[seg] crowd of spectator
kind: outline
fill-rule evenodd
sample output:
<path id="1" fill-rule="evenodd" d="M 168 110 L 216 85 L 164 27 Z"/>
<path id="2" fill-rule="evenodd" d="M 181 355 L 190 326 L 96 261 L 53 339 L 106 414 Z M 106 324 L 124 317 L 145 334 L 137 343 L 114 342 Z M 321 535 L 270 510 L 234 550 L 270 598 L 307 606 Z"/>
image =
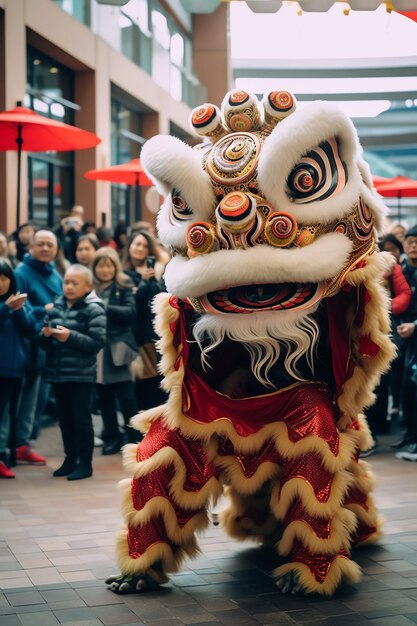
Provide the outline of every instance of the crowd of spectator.
<path id="1" fill-rule="evenodd" d="M 151 303 L 155 295 L 164 290 L 163 271 L 171 256 L 157 240 L 151 224 L 140 221 L 128 229 L 121 223 L 112 230 L 84 220 L 84 207 L 75 206 L 55 230 L 27 223 L 22 225 L 10 236 L 0 233 L 0 342 L 2 346 L 0 365 L 0 478 L 13 478 L 15 462 L 46 465 L 46 459 L 33 448 L 46 415 L 55 414 L 61 430 L 64 452 L 63 463 L 52 473 L 56 477 L 65 476 L 69 481 L 91 477 L 94 446 L 102 446 L 102 455 L 117 454 L 124 443 L 139 441 L 141 434 L 129 426 L 130 420 L 138 411 L 160 405 L 167 399 L 160 385 Z M 368 457 L 378 447 L 378 435 L 388 433 L 393 424 L 403 426 L 405 435 L 391 446 L 398 449 L 398 459 L 417 461 L 417 236 L 417 226 L 407 230 L 397 223 L 379 243 L 380 249 L 392 254 L 396 260 L 392 272 L 383 279 L 392 300 L 392 337 L 397 347 L 397 358 L 389 372 L 382 377 L 377 393 L 377 402 L 366 412 L 374 443 L 363 455 Z M 92 411 L 101 415 L 102 426 L 99 438 L 94 432 Z"/>
<path id="2" fill-rule="evenodd" d="M 152 224 L 139 221 L 128 230 L 122 222 L 113 230 L 84 221 L 84 208 L 76 205 L 55 230 L 26 223 L 9 236 L 0 232 L 0 339 L 3 356 L 0 363 L 0 478 L 14 478 L 15 463 L 46 465 L 46 458 L 36 452 L 33 446 L 48 414 L 59 421 L 64 451 L 63 462 L 52 475 L 78 481 L 91 476 L 94 445 L 101 446 L 103 455 L 117 454 L 124 443 L 139 441 L 141 434 L 129 426 L 130 419 L 142 408 L 148 408 L 164 402 L 166 397 L 160 387 L 151 302 L 154 296 L 165 289 L 162 277 L 169 255 L 155 237 Z M 94 434 L 92 413 L 101 414 L 102 429 Z M 123 424 L 118 417 L 119 412 L 123 417 Z"/>

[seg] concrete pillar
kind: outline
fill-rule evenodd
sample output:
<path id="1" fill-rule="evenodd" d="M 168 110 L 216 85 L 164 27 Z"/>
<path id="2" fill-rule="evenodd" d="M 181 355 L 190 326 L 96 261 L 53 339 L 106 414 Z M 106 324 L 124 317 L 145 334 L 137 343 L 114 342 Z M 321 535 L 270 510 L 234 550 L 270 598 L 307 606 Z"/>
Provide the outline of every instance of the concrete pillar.
<path id="1" fill-rule="evenodd" d="M 229 8 L 227 3 L 222 3 L 212 14 L 204 15 L 194 15 L 193 22 L 193 36 L 194 70 L 201 83 L 207 88 L 207 100 L 219 106 L 226 92 L 231 89 L 232 81 L 230 58 L 229 23 Z"/>
<path id="2" fill-rule="evenodd" d="M 25 5 L 24 0 L 5 0 L 3 55 L 3 85 L 2 108 L 9 109 L 14 108 L 17 101 L 21 101 L 25 95 L 26 85 L 26 36 L 24 11 Z M 2 209 L 0 213 L 0 227 L 8 233 L 12 232 L 16 227 L 17 164 L 17 151 L 8 151 L 2 157 L 0 164 L 0 200 Z M 27 154 L 22 151 L 20 223 L 27 221 L 28 211 Z"/>

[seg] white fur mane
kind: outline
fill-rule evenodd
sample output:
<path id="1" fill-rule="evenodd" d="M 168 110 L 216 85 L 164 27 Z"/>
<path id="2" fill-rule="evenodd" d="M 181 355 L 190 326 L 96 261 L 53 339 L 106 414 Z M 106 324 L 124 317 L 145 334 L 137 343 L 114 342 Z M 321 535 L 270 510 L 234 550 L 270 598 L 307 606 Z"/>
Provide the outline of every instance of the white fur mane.
<path id="1" fill-rule="evenodd" d="M 283 312 L 277 313 L 218 315 L 203 315 L 193 327 L 193 334 L 201 351 L 202 364 L 205 370 L 210 367 L 210 352 L 222 343 L 225 337 L 243 344 L 250 354 L 253 374 L 260 383 L 268 387 L 273 386 L 269 377 L 269 372 L 279 358 L 282 348 L 286 348 L 284 367 L 291 377 L 300 381 L 304 380 L 296 367 L 301 358 L 305 357 L 310 368 L 313 372 L 314 354 L 319 334 L 319 328 L 310 311 L 309 316 L 304 312 Z"/>

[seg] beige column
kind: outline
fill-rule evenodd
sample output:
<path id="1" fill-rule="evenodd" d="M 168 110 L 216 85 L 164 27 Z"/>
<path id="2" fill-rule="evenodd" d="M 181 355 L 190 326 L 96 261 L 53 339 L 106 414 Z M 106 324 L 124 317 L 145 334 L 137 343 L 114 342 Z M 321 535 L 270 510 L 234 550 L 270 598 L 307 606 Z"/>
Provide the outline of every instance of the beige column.
<path id="1" fill-rule="evenodd" d="M 4 4 L 5 10 L 4 17 L 3 68 L 4 92 L 2 105 L 7 109 L 15 108 L 17 101 L 21 101 L 25 95 L 26 85 L 26 37 L 24 13 L 24 0 L 5 0 Z M 16 227 L 17 164 L 17 151 L 9 151 L 3 154 L 0 163 L 0 205 L 2 209 L 0 213 L 0 228 L 10 234 Z M 22 151 L 20 223 L 27 221 L 28 210 L 27 159 L 27 153 Z"/>
<path id="2" fill-rule="evenodd" d="M 196 74 L 200 81 L 207 89 L 207 100 L 219 106 L 226 92 L 232 88 L 232 76 L 230 62 L 229 19 L 229 10 L 228 3 L 223 3 L 212 14 L 204 15 L 195 15 L 193 19 L 193 63 Z"/>
<path id="3" fill-rule="evenodd" d="M 111 91 L 108 70 L 108 48 L 102 40 L 96 37 L 96 70 L 82 71 L 76 72 L 75 91 L 75 100 L 81 107 L 81 111 L 77 112 L 75 123 L 79 127 L 93 132 L 103 139 L 96 149 L 88 149 L 75 152 L 75 189 L 76 203 L 85 206 L 85 219 L 95 221 L 97 225 L 101 225 L 103 212 L 106 216 L 106 223 L 110 224 L 111 198 L 111 189 L 110 184 L 102 181 L 93 182 L 84 178 L 84 173 L 90 169 L 107 167 L 111 164 L 110 149 L 111 123 Z"/>

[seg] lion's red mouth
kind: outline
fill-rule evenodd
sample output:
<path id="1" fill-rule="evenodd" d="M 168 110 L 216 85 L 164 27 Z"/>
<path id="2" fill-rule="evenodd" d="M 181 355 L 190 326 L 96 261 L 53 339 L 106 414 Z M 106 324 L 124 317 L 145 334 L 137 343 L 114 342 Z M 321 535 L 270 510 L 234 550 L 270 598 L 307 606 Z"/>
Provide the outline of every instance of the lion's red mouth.
<path id="1" fill-rule="evenodd" d="M 282 311 L 308 308 L 319 301 L 324 295 L 326 290 L 326 282 L 320 283 L 289 283 L 240 286 L 213 292 L 199 298 L 200 305 L 208 312 L 213 314 L 220 313 L 248 313 L 272 311 Z"/>

